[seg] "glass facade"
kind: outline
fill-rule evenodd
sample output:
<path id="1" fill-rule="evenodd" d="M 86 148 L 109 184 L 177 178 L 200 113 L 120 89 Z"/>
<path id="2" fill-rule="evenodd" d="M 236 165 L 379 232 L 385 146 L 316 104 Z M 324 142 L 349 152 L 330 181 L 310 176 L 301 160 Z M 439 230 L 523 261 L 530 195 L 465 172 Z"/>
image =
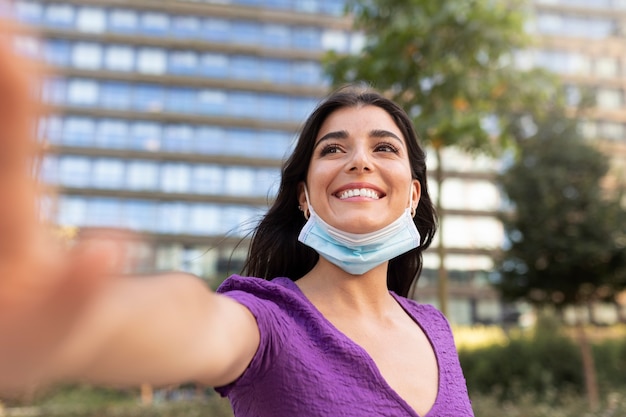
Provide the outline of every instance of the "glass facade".
<path id="1" fill-rule="evenodd" d="M 42 164 L 41 175 L 46 181 L 59 186 L 60 194 L 54 211 L 58 224 L 75 227 L 126 227 L 153 235 L 155 242 L 138 248 L 144 269 L 183 269 L 215 281 L 237 271 L 245 255 L 245 246 L 235 249 L 237 243 L 248 236 L 277 191 L 281 163 L 292 148 L 298 128 L 330 86 L 321 66 L 325 51 L 356 52 L 363 46 L 363 35 L 353 31 L 344 15 L 344 0 L 274 0 L 182 1 L 173 6 L 164 1 L 142 0 L 112 5 L 104 0 L 74 1 L 15 0 L 14 12 L 21 21 L 40 28 L 41 38 L 21 38 L 24 51 L 45 61 L 53 69 L 41 92 L 43 100 L 61 110 L 42 119 L 40 135 L 54 150 Z M 488 252 L 497 250 L 503 242 L 502 227 L 493 215 L 504 206 L 492 177 L 501 167 L 497 161 L 446 150 L 443 169 L 450 173 L 443 185 L 444 238 L 452 253 L 445 259 L 453 287 L 487 289 L 487 275 L 494 265 Z M 457 322 L 476 321 L 471 305 L 481 294 L 454 298 L 450 320 Z M 437 254 L 433 250 L 424 255 L 424 273 L 420 286 L 433 291 L 436 284 Z M 571 58 L 571 70 L 585 70 L 584 58 Z M 597 65 L 608 77 L 615 70 L 608 61 Z M 498 312 L 492 301 L 476 311 Z M 430 170 L 436 168 L 432 154 L 428 161 Z M 420 299 L 436 303 L 436 298 L 425 295 Z M 433 198 L 441 191 L 431 184 Z M 606 103 L 615 99 L 607 92 Z M 476 173 L 469 179 L 464 172 Z"/>
<path id="2" fill-rule="evenodd" d="M 59 196 L 52 211 L 59 225 L 75 227 L 125 227 L 157 236 L 157 243 L 141 248 L 147 269 L 182 268 L 209 279 L 220 279 L 229 267 L 240 266 L 244 253 L 230 244 L 247 237 L 277 191 L 282 159 L 291 151 L 297 129 L 329 87 L 320 62 L 325 51 L 347 52 L 363 43 L 360 36 L 352 32 L 343 19 L 344 1 L 331 0 L 228 1 L 228 8 L 240 10 L 242 14 L 214 7 L 211 2 L 188 2 L 191 9 L 149 0 L 112 5 L 104 1 L 80 2 L 17 0 L 11 13 L 20 21 L 39 28 L 40 37 L 19 36 L 18 46 L 25 52 L 51 65 L 52 71 L 41 91 L 42 100 L 60 109 L 41 120 L 40 139 L 50 143 L 52 151 L 41 164 L 41 178 L 59 187 Z M 280 12 L 280 18 L 259 17 L 255 9 Z"/>

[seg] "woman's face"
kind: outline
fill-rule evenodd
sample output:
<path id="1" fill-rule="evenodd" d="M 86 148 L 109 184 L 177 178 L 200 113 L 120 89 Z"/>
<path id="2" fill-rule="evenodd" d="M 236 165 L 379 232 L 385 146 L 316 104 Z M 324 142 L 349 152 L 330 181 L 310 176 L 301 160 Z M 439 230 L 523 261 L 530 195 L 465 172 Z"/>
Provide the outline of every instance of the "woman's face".
<path id="1" fill-rule="evenodd" d="M 306 182 L 310 203 L 318 215 L 328 224 L 350 233 L 368 233 L 379 229 L 396 220 L 409 205 L 416 208 L 420 194 L 420 186 L 417 180 L 412 179 L 407 147 L 402 133 L 388 113 L 377 106 L 367 105 L 356 107 L 345 107 L 332 112 L 322 124 L 315 142 Z M 303 184 L 299 191 L 299 203 L 303 208 L 307 207 Z"/>

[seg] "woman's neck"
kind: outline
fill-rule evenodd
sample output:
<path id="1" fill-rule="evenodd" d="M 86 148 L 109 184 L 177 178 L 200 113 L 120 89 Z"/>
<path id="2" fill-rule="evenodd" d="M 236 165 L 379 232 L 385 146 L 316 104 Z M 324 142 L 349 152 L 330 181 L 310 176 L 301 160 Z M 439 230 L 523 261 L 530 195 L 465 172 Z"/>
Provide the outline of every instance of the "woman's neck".
<path id="1" fill-rule="evenodd" d="M 390 308 L 394 306 L 395 302 L 389 293 L 387 286 L 387 262 L 361 275 L 352 275 L 346 272 L 322 258 L 318 262 L 312 270 L 296 282 L 307 298 L 319 309 L 331 313 L 351 314 L 379 316 Z"/>

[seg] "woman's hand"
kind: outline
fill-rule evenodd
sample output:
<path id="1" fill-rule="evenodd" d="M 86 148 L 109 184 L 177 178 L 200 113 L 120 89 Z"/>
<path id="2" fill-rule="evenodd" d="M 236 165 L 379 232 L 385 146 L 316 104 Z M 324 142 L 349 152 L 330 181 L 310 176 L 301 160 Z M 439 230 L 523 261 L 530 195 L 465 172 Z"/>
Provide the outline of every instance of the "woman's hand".
<path id="1" fill-rule="evenodd" d="M 69 247 L 67 243 L 57 237 L 51 227 L 42 220 L 41 205 L 50 195 L 44 196 L 43 187 L 37 182 L 37 167 L 42 155 L 42 147 L 33 136 L 42 109 L 33 93 L 39 86 L 41 72 L 33 63 L 17 55 L 13 50 L 13 24 L 0 18 L 0 389 L 22 386 L 35 376 L 72 325 L 74 318 L 107 276 L 115 272 L 115 260 L 119 255 L 112 240 L 88 239 Z"/>
<path id="2" fill-rule="evenodd" d="M 218 385 L 232 381 L 247 367 L 259 344 L 259 334 L 255 319 L 245 307 L 229 298 L 212 293 L 200 279 L 186 274 L 174 273 L 148 277 L 124 277 L 122 272 L 124 248 L 130 236 L 123 233 L 97 232 L 70 242 L 56 237 L 52 227 L 43 221 L 40 207 L 43 201 L 53 200 L 35 179 L 43 148 L 33 137 L 41 109 L 32 91 L 37 91 L 40 75 L 33 65 L 18 57 L 12 50 L 11 25 L 0 17 L 0 394 L 24 390 L 61 379 L 85 380 L 103 384 L 132 385 L 141 383 L 168 384 L 195 381 Z"/>

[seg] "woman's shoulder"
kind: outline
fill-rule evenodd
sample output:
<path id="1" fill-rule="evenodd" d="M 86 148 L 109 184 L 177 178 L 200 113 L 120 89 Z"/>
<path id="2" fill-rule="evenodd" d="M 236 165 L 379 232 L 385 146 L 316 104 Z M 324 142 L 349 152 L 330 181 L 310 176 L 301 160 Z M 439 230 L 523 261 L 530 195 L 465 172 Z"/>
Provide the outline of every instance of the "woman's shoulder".
<path id="1" fill-rule="evenodd" d="M 287 312 L 301 310 L 309 306 L 305 298 L 295 283 L 290 278 L 280 277 L 268 280 L 262 278 L 233 275 L 228 278 L 218 287 L 217 292 L 235 299 L 249 307 L 253 304 L 260 305 Z"/>
<path id="2" fill-rule="evenodd" d="M 434 305 L 425 303 L 399 296 L 394 294 L 394 296 L 407 313 L 414 319 L 431 339 L 438 339 L 442 340 L 453 339 L 451 327 L 445 315 L 438 309 Z"/>
<path id="3" fill-rule="evenodd" d="M 289 295 L 290 296 L 297 294 L 297 286 L 291 279 L 282 277 L 267 280 L 262 278 L 254 277 L 249 277 L 237 275 L 231 275 L 219 286 L 216 292 L 224 294 L 236 291 L 244 292 L 264 298 Z"/>

